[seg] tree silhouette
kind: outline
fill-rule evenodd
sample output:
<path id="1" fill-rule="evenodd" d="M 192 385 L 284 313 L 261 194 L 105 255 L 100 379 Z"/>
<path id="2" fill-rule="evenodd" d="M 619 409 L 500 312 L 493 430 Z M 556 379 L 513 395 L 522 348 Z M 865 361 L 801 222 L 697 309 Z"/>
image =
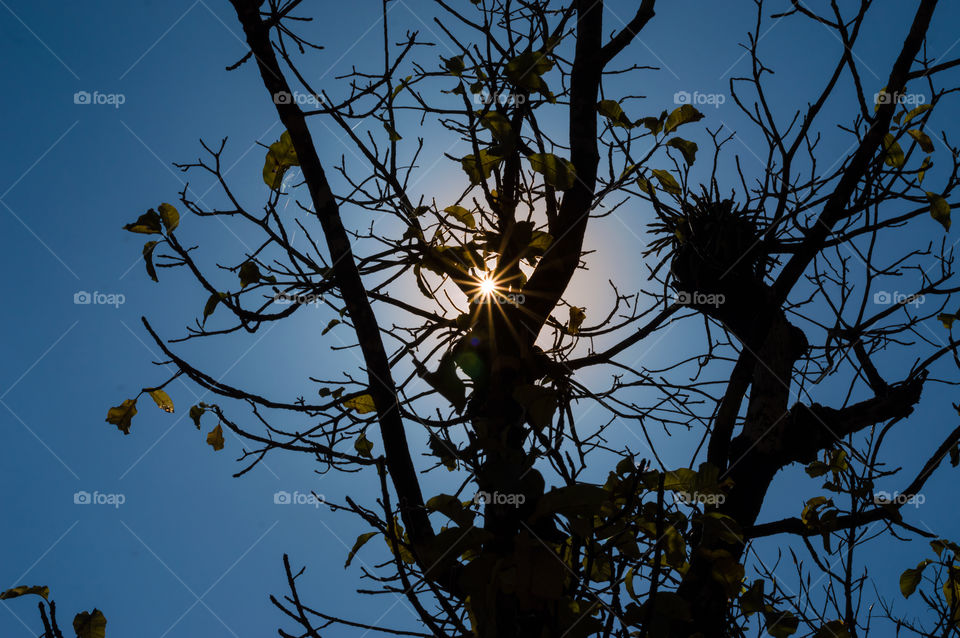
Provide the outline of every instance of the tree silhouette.
<path id="1" fill-rule="evenodd" d="M 152 280 L 162 268 L 186 268 L 210 296 L 200 318 L 179 340 L 143 323 L 176 371 L 220 398 L 189 408 L 195 424 L 217 421 L 206 441 L 221 450 L 224 427 L 246 440 L 241 475 L 277 449 L 311 455 L 324 470 L 377 472 L 381 490 L 330 507 L 351 511 L 368 524 L 346 561 L 377 535 L 385 538 L 394 559 L 369 575 L 384 590 L 403 594 L 423 623 L 420 632 L 377 626 L 315 606 L 297 586 L 298 571 L 283 557 L 290 591 L 272 601 L 298 629 L 282 636 L 318 636 L 352 629 L 435 637 L 740 636 L 759 628 L 771 635 L 860 636 L 877 624 L 921 636 L 959 635 L 960 577 L 954 543 L 911 524 L 900 508 L 919 493 L 946 456 L 957 466 L 960 427 L 941 439 L 917 435 L 929 461 L 913 469 L 883 442 L 893 428 L 911 427 L 911 413 L 960 359 L 951 329 L 952 251 L 946 240 L 918 251 L 896 242 L 898 229 L 933 218 L 947 230 L 959 166 L 957 149 L 927 124 L 957 87 L 940 87 L 940 74 L 960 64 L 926 48 L 937 0 L 918 0 L 883 87 L 865 87 L 855 51 L 874 3 L 823 3 L 821 13 L 796 0 L 777 20 L 819 23 L 844 45 L 831 73 L 797 112 L 776 112 L 758 44 L 770 12 L 760 0 L 746 47 L 751 73 L 730 80 L 730 96 L 767 143 L 763 169 L 751 175 L 725 146 L 735 135 L 688 104 L 610 94 L 614 78 L 651 72 L 625 50 L 654 19 L 654 0 L 641 0 L 627 24 L 606 25 L 604 0 L 434 0 L 430 33 L 391 33 L 388 0 L 383 0 L 382 56 L 362 56 L 348 76 L 315 87 L 300 67 L 319 45 L 298 34 L 308 17 L 302 0 L 231 0 L 250 52 L 229 70 L 254 64 L 286 132 L 266 150 L 263 175 L 270 196 L 254 207 L 236 196 L 222 168 L 227 144 L 203 145 L 206 156 L 179 168 L 213 178 L 230 205 L 210 210 L 181 191 L 178 207 L 162 203 L 125 229 L 156 236 L 142 250 Z M 340 323 L 353 329 L 360 365 L 319 382 L 315 398 L 268 397 L 221 382 L 178 353 L 177 342 L 261 329 L 315 304 L 327 305 L 339 317 L 315 329 L 323 335 Z M 575 274 L 604 287 L 611 265 L 583 248 L 587 230 L 621 206 L 647 212 L 646 286 L 626 293 L 610 280 L 611 307 L 605 311 L 576 306 L 569 287 Z M 884 605 L 885 622 L 860 605 L 866 587 L 853 555 L 878 529 L 887 537 L 932 538 L 930 559 L 902 573 L 902 595 L 919 591 L 931 613 L 921 621 L 900 618 Z M 191 222 L 208 216 L 257 230 L 257 249 L 211 271 L 188 240 Z M 463 169 L 460 196 L 449 202 L 417 190 L 427 135 L 417 127 L 463 140 L 470 152 L 446 158 Z M 813 572 L 827 581 L 826 594 L 786 591 L 752 546 L 761 538 L 780 538 L 808 550 L 812 563 L 795 565 L 802 582 Z M 795 516 L 769 521 L 760 512 L 779 472 L 795 463 L 825 481 Z M 630 349 L 680 329 L 698 353 L 677 352 L 669 365 L 636 367 Z M 368 168 L 321 163 L 317 120 L 345 135 Z M 171 412 L 170 378 L 111 409 L 106 420 L 128 434 L 142 393 Z M 691 467 L 668 467 L 651 433 L 685 433 Z M 451 473 L 451 494 L 423 494 L 420 472 Z M 839 125 L 851 149 L 841 156 L 822 150 L 822 133 Z M 649 448 L 641 459 L 609 427 L 625 422 Z M 856 107 L 843 122 L 832 121 L 825 104 L 839 98 Z M 905 484 L 894 499 L 878 495 L 880 481 Z M 710 149 L 679 135 L 705 129 Z M 603 484 L 583 480 L 587 469 L 609 475 Z M 596 405 L 592 418 L 576 418 L 577 405 Z M 361 210 L 384 216 L 362 230 Z M 738 183 L 726 183 L 722 165 L 735 165 Z M 895 280 L 912 292 L 890 298 Z M 637 117 L 636 109 L 655 103 L 654 114 Z M 438 57 L 435 39 L 456 55 Z M 413 460 L 425 442 L 426 462 Z"/>

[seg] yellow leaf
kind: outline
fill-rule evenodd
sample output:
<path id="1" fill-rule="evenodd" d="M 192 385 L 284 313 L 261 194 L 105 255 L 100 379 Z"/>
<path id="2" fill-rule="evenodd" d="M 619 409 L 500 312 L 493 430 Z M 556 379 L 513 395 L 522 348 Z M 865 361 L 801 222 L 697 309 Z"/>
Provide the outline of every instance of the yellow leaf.
<path id="1" fill-rule="evenodd" d="M 278 190 L 281 186 L 284 173 L 290 166 L 300 166 L 289 132 L 285 131 L 277 142 L 271 144 L 266 155 L 263 171 L 263 180 L 271 189 Z"/>
<path id="2" fill-rule="evenodd" d="M 444 212 L 448 213 L 456 219 L 471 229 L 476 228 L 476 222 L 473 214 L 464 207 L 457 205 L 453 205 L 444 209 Z"/>
<path id="3" fill-rule="evenodd" d="M 117 426 L 125 435 L 129 433 L 133 416 L 137 414 L 136 405 L 136 399 L 126 399 L 121 405 L 109 408 L 106 422 Z"/>
<path id="4" fill-rule="evenodd" d="M 107 621 L 101 610 L 95 609 L 91 612 L 82 612 L 76 615 L 73 622 L 74 629 L 78 638 L 105 638 L 105 632 Z"/>
<path id="5" fill-rule="evenodd" d="M 372 458 L 372 454 L 371 451 L 373 447 L 373 443 L 366 438 L 364 433 L 361 433 L 354 443 L 354 447 L 358 454 L 367 458 Z"/>
<path id="6" fill-rule="evenodd" d="M 173 230 L 178 226 L 180 217 L 176 208 L 167 203 L 162 203 L 158 208 L 159 214 L 164 226 L 168 232 Z"/>
<path id="7" fill-rule="evenodd" d="M 945 228 L 948 232 L 951 226 L 950 211 L 950 205 L 944 198 L 932 192 L 926 192 L 926 195 L 931 204 L 930 209 L 931 216 Z"/>
<path id="8" fill-rule="evenodd" d="M 33 594 L 48 599 L 49 593 L 49 587 L 45 586 L 19 586 L 0 593 L 0 600 L 12 599 L 20 596 Z"/>
<path id="9" fill-rule="evenodd" d="M 571 306 L 569 310 L 569 318 L 568 329 L 571 334 L 578 334 L 581 326 L 586 317 L 585 312 L 585 308 Z"/>
<path id="10" fill-rule="evenodd" d="M 218 425 L 207 435 L 206 440 L 207 443 L 212 446 L 216 452 L 224 448 L 224 440 L 222 426 Z"/>
<path id="11" fill-rule="evenodd" d="M 354 410 L 360 414 L 365 414 L 376 411 L 376 407 L 373 398 L 370 394 L 363 394 L 346 400 L 343 404 L 345 408 Z"/>
<path id="12" fill-rule="evenodd" d="M 157 389 L 149 392 L 149 394 L 153 399 L 159 408 L 165 412 L 172 413 L 174 412 L 174 403 L 166 392 L 161 389 Z"/>

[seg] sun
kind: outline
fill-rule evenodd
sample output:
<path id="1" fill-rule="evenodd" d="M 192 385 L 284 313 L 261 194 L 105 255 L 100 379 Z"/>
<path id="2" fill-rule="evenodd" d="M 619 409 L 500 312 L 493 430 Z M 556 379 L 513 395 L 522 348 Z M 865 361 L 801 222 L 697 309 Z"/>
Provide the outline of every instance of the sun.
<path id="1" fill-rule="evenodd" d="M 490 296 L 495 292 L 497 285 L 494 279 L 485 273 L 480 279 L 478 285 L 481 296 Z"/>

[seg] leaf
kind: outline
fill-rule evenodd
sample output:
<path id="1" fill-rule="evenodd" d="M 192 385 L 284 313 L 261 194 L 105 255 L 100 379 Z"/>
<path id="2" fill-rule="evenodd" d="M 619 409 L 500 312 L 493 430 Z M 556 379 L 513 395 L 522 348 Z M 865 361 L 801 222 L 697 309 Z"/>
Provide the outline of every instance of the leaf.
<path id="1" fill-rule="evenodd" d="M 922 578 L 923 570 L 933 561 L 926 559 L 918 564 L 916 568 L 909 568 L 902 573 L 899 580 L 899 585 L 901 592 L 905 598 L 909 598 L 914 593 Z"/>
<path id="2" fill-rule="evenodd" d="M 153 261 L 153 250 L 159 242 L 157 241 L 148 241 L 143 248 L 143 256 L 148 274 L 153 281 L 158 282 L 158 279 L 155 267 Z"/>
<path id="3" fill-rule="evenodd" d="M 917 174 L 918 180 L 918 184 L 922 184 L 926 172 L 932 165 L 930 157 L 926 157 L 922 162 Z"/>
<path id="4" fill-rule="evenodd" d="M 570 334 L 575 335 L 579 333 L 580 328 L 586 317 L 585 312 L 585 308 L 571 306 L 569 310 L 569 315 L 568 330 Z"/>
<path id="5" fill-rule="evenodd" d="M 902 125 L 904 126 L 908 125 L 913 118 L 923 113 L 932 108 L 932 104 L 922 104 L 909 111 L 903 121 Z"/>
<path id="6" fill-rule="evenodd" d="M 676 148 L 680 151 L 684 158 L 685 161 L 689 166 L 694 164 L 698 147 L 696 143 L 678 137 L 674 137 L 667 141 L 666 146 Z"/>
<path id="7" fill-rule="evenodd" d="M 950 212 L 951 210 L 950 206 L 946 200 L 938 194 L 931 192 L 926 192 L 926 196 L 930 202 L 930 213 L 932 218 L 940 223 L 944 227 L 946 231 L 949 231 L 951 224 Z"/>
<path id="8" fill-rule="evenodd" d="M 262 175 L 265 184 L 273 190 L 280 190 L 284 173 L 290 166 L 300 166 L 289 132 L 285 130 L 279 140 L 271 144 L 266 155 Z"/>
<path id="9" fill-rule="evenodd" d="M 893 168 L 902 168 L 905 163 L 905 156 L 903 151 L 892 135 L 888 133 L 884 138 L 883 146 L 885 154 L 884 163 Z"/>
<path id="10" fill-rule="evenodd" d="M 373 447 L 373 443 L 366 438 L 365 433 L 361 433 L 354 443 L 354 448 L 361 457 L 372 458 L 372 454 L 371 451 Z"/>
<path id="11" fill-rule="evenodd" d="M 218 424 L 206 437 L 206 442 L 213 447 L 214 451 L 218 451 L 224 448 L 224 440 L 222 426 Z"/>
<path id="12" fill-rule="evenodd" d="M 459 77 L 465 69 L 465 65 L 463 59 L 463 55 L 459 55 L 448 59 L 441 56 L 445 67 L 450 73 L 452 75 Z"/>
<path id="13" fill-rule="evenodd" d="M 198 430 L 201 428 L 200 419 L 205 410 L 199 405 L 195 405 L 190 408 L 189 412 L 189 416 L 193 421 Z"/>
<path id="14" fill-rule="evenodd" d="M 369 533 L 360 534 L 357 538 L 347 557 L 344 567 L 346 569 L 351 563 L 358 550 L 377 534 L 377 532 L 367 532 Z"/>
<path id="15" fill-rule="evenodd" d="M 332 319 L 322 331 L 321 336 L 325 335 L 337 325 L 341 323 L 338 319 Z"/>
<path id="16" fill-rule="evenodd" d="M 539 499 L 536 505 L 536 515 L 559 513 L 567 516 L 581 514 L 592 515 L 599 512 L 605 503 L 609 502 L 609 493 L 601 486 L 583 483 L 576 483 L 552 489 Z"/>
<path id="17" fill-rule="evenodd" d="M 601 100 L 598 104 L 598 113 L 608 119 L 612 125 L 628 129 L 633 127 L 631 120 L 627 117 L 619 103 L 613 100 Z"/>
<path id="18" fill-rule="evenodd" d="M 168 232 L 173 231 L 178 226 L 180 217 L 176 208 L 168 203 L 162 203 L 158 208 L 159 213 L 162 223 Z"/>
<path id="19" fill-rule="evenodd" d="M 436 390 L 454 406 L 459 413 L 466 407 L 465 385 L 457 374 L 457 365 L 452 351 L 442 357 L 436 372 L 426 372 L 422 375 L 425 381 Z"/>
<path id="20" fill-rule="evenodd" d="M 275 283 L 276 279 L 272 276 L 263 276 L 260 271 L 259 267 L 254 261 L 246 261 L 241 267 L 238 273 L 241 285 L 241 288 L 245 288 L 247 285 L 264 281 Z"/>
<path id="21" fill-rule="evenodd" d="M 383 125 L 384 129 L 388 132 L 389 137 L 389 141 L 393 142 L 395 141 L 399 141 L 403 139 L 401 135 L 388 123 L 384 121 Z"/>
<path id="22" fill-rule="evenodd" d="M 502 142 L 512 142 L 514 139 L 513 130 L 509 121 L 502 113 L 495 111 L 491 111 L 482 116 L 480 123 L 493 133 L 494 138 Z"/>
<path id="23" fill-rule="evenodd" d="M 475 512 L 465 509 L 460 500 L 454 496 L 445 494 L 440 494 L 429 499 L 426 503 L 428 509 L 442 513 L 459 526 L 465 529 L 471 527 L 475 516 Z"/>
<path id="24" fill-rule="evenodd" d="M 125 399 L 121 405 L 109 408 L 106 420 L 106 422 L 117 426 L 125 435 L 129 434 L 133 416 L 137 414 L 136 405 L 136 399 Z"/>
<path id="25" fill-rule="evenodd" d="M 911 129 L 906 132 L 915 140 L 916 140 L 921 149 L 926 153 L 932 153 L 934 150 L 934 146 L 929 136 L 917 129 Z"/>
<path id="26" fill-rule="evenodd" d="M 937 318 L 943 325 L 947 330 L 951 330 L 953 322 L 958 318 L 955 314 L 947 313 L 939 313 Z"/>
<path id="27" fill-rule="evenodd" d="M 0 600 L 10 599 L 25 595 L 37 595 L 42 597 L 46 600 L 49 595 L 49 587 L 45 586 L 19 586 L 0 593 Z"/>
<path id="28" fill-rule="evenodd" d="M 544 51 L 526 51 L 508 62 L 505 68 L 505 75 L 511 83 L 521 88 L 541 93 L 552 101 L 553 97 L 542 75 L 550 70 L 554 64 Z"/>
<path id="29" fill-rule="evenodd" d="M 748 589 L 740 597 L 740 607 L 745 616 L 749 616 L 763 609 L 764 592 L 765 582 L 760 579 L 754 581 Z"/>
<path id="30" fill-rule="evenodd" d="M 827 623 L 814 634 L 813 638 L 850 638 L 850 634 L 841 620 L 835 620 Z"/>
<path id="31" fill-rule="evenodd" d="M 82 612 L 76 615 L 73 622 L 73 626 L 78 638 L 105 638 L 105 633 L 107 621 L 105 617 L 101 611 L 95 608 L 92 612 Z"/>
<path id="32" fill-rule="evenodd" d="M 528 247 L 534 254 L 543 254 L 548 250 L 553 241 L 553 237 L 548 233 L 540 231 L 533 231 L 531 234 L 531 240 Z"/>
<path id="33" fill-rule="evenodd" d="M 532 170 L 543 175 L 546 183 L 560 190 L 570 189 L 575 184 L 576 174 L 575 169 L 571 162 L 552 154 L 532 154 L 528 156 Z"/>
<path id="34" fill-rule="evenodd" d="M 149 392 L 149 394 L 161 410 L 168 413 L 174 413 L 174 403 L 167 393 L 161 389 L 157 389 Z"/>
<path id="35" fill-rule="evenodd" d="M 527 420 L 538 430 L 548 427 L 552 421 L 553 415 L 557 406 L 557 395 L 552 389 L 530 384 L 517 386 L 513 392 L 513 397 L 525 410 Z"/>
<path id="36" fill-rule="evenodd" d="M 490 177 L 492 171 L 503 158 L 499 156 L 495 155 L 482 148 L 479 153 L 479 159 L 475 156 L 471 154 L 466 156 L 461 159 L 461 166 L 471 180 L 471 184 L 480 184 Z"/>
<path id="37" fill-rule="evenodd" d="M 218 292 L 212 294 L 208 299 L 204 307 L 203 314 L 203 323 L 214 311 L 221 300 L 227 297 L 227 293 L 222 293 Z"/>
<path id="38" fill-rule="evenodd" d="M 668 171 L 661 169 L 652 169 L 651 171 L 657 179 L 664 190 L 673 194 L 679 194 L 682 192 L 679 184 L 673 176 Z"/>
<path id="39" fill-rule="evenodd" d="M 764 615 L 767 633 L 775 638 L 786 638 L 796 633 L 799 626 L 799 621 L 795 615 L 788 611 L 780 612 L 772 609 L 769 611 L 764 611 Z"/>
<path id="40" fill-rule="evenodd" d="M 348 409 L 352 409 L 361 414 L 365 414 L 376 411 L 376 408 L 373 397 L 369 394 L 364 394 L 350 398 L 343 402 L 343 406 Z"/>
<path id="41" fill-rule="evenodd" d="M 150 209 L 145 213 L 140 215 L 136 222 L 124 225 L 123 229 L 131 232 L 143 234 L 161 234 L 161 217 L 154 209 Z"/>
<path id="42" fill-rule="evenodd" d="M 471 229 L 476 228 L 476 222 L 473 214 L 464 207 L 457 205 L 452 205 L 444 209 L 444 211 Z"/>
<path id="43" fill-rule="evenodd" d="M 684 104 L 670 113 L 663 128 L 663 132 L 666 134 L 672 133 L 675 129 L 684 124 L 701 120 L 704 116 L 695 108 L 688 104 Z"/>

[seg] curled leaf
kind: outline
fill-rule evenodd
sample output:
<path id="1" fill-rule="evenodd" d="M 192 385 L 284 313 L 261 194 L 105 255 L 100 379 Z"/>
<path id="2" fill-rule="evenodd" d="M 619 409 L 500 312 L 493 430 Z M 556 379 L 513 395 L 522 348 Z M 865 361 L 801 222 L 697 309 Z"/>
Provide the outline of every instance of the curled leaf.
<path id="1" fill-rule="evenodd" d="M 105 421 L 116 426 L 125 434 L 129 434 L 133 416 L 137 414 L 136 405 L 136 399 L 125 399 L 121 405 L 110 408 Z"/>

